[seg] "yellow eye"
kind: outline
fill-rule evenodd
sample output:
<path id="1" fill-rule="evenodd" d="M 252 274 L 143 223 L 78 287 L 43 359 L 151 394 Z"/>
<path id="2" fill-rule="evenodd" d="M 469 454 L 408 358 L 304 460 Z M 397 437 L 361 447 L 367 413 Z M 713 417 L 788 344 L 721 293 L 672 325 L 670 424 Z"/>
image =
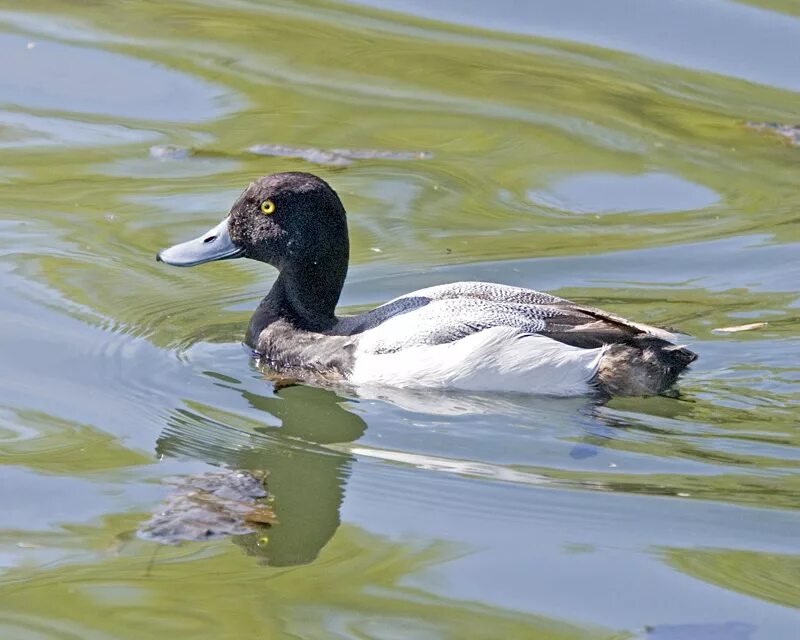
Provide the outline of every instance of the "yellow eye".
<path id="1" fill-rule="evenodd" d="M 266 200 L 261 203 L 260 208 L 263 213 L 269 215 L 275 212 L 276 208 L 274 203 L 270 200 Z"/>

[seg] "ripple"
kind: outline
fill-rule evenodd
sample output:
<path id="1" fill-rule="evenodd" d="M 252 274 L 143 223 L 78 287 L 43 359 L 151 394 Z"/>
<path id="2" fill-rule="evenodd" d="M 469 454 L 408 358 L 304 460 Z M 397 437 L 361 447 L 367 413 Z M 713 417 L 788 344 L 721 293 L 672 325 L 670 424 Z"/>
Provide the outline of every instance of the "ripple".
<path id="1" fill-rule="evenodd" d="M 800 607 L 800 588 L 796 577 L 800 574 L 800 555 L 757 553 L 749 550 L 735 549 L 668 549 L 662 550 L 665 561 L 698 579 L 717 584 L 729 589 L 795 609 Z"/>
<path id="2" fill-rule="evenodd" d="M 490 5 L 474 0 L 466 2 L 455 0 L 433 3 L 392 0 L 360 0 L 356 3 L 419 15 L 435 20 L 518 34 L 534 35 L 592 45 L 606 49 L 627 52 L 677 65 L 728 75 L 795 91 L 800 87 L 793 65 L 797 55 L 797 44 L 800 40 L 800 23 L 792 17 L 733 2 L 708 2 L 701 6 L 676 0 L 645 0 L 637 3 L 635 12 L 627 0 L 609 0 L 601 5 L 591 0 L 541 0 L 535 3 L 520 3 L 515 0 L 498 0 Z M 720 35 L 711 42 L 707 35 L 712 32 Z M 755 44 L 743 49 L 741 43 L 747 41 Z M 679 31 L 681 38 L 672 37 Z"/>
<path id="3" fill-rule="evenodd" d="M 3 72 L 3 102 L 30 110 L 51 109 L 92 114 L 105 117 L 190 122 L 204 121 L 221 115 L 228 110 L 216 98 L 221 90 L 193 77 L 149 62 L 95 48 L 76 46 L 40 39 L 34 48 L 28 48 L 29 38 L 0 33 L 0 57 L 13 63 L 6 65 Z M 103 86 L 103 91 L 86 92 L 88 86 Z"/>
<path id="4" fill-rule="evenodd" d="M 33 410 L 12 412 L 6 410 L 0 412 L 0 463 L 7 464 L 23 465 L 30 469 L 60 474 L 78 475 L 141 464 L 148 461 L 146 457 L 120 445 L 113 436 L 89 425 L 77 424 L 43 412 Z"/>
<path id="5" fill-rule="evenodd" d="M 763 637 L 789 637 L 797 622 L 777 598 L 794 595 L 779 567 L 795 571 L 798 487 L 798 229 L 795 150 L 769 144 L 740 125 L 748 119 L 792 121 L 792 95 L 590 46 L 439 25 L 334 3 L 136 2 L 52 3 L 19 21 L 0 15 L 19 35 L 4 38 L 9 90 L 2 92 L 4 217 L 0 269 L 0 468 L 3 499 L 0 588 L 10 635 L 229 637 L 417 634 L 468 637 L 483 628 L 502 638 L 665 636 L 691 624 L 754 621 Z M 369 306 L 428 284 L 483 279 L 549 290 L 632 317 L 685 329 L 701 357 L 676 398 L 619 399 L 602 406 L 589 401 L 296 386 L 275 390 L 238 344 L 249 316 L 275 271 L 246 261 L 175 271 L 153 262 L 157 248 L 195 236 L 219 220 L 249 178 L 306 163 L 241 152 L 263 141 L 278 142 L 313 160 L 312 150 L 363 149 L 432 149 L 435 157 L 406 165 L 368 159 L 342 168 L 317 167 L 348 204 L 354 260 L 343 303 Z M 266 542 L 255 537 L 158 552 L 131 535 L 163 496 L 159 477 L 209 472 L 212 467 L 264 469 L 279 521 Z M 622 30 L 617 51 L 658 25 L 646 13 L 595 25 L 594 37 Z M 168 144 L 207 150 L 182 161 L 147 157 L 147 147 Z M 669 553 L 713 550 L 752 556 L 670 563 Z M 761 321 L 770 321 L 761 331 L 718 336 L 710 329 Z M 699 16 L 735 13 L 735 2 L 705 2 Z M 772 41 L 738 49 L 762 65 Z M 458 19 L 480 4 L 470 0 L 444 18 Z M 723 46 L 707 36 L 695 49 Z M 722 31 L 724 51 L 735 32 Z"/>
<path id="6" fill-rule="evenodd" d="M 88 122 L 71 119 L 0 110 L 0 119 L 3 124 L 0 137 L 0 149 L 40 148 L 45 147 L 77 147 L 106 146 L 137 143 L 158 139 L 159 133 L 116 125 Z"/>
<path id="7" fill-rule="evenodd" d="M 720 196 L 710 189 L 679 177 L 664 173 L 648 173 L 632 176 L 598 172 L 566 177 L 548 189 L 529 191 L 527 195 L 532 202 L 551 208 L 578 213 L 591 213 L 598 214 L 627 212 L 660 213 L 685 211 L 706 208 L 719 202 Z"/>

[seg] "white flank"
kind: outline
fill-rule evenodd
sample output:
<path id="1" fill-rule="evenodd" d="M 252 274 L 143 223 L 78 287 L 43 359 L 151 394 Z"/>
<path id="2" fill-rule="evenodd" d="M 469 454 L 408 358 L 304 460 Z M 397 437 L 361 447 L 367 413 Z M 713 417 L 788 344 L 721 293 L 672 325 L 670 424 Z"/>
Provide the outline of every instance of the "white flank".
<path id="1" fill-rule="evenodd" d="M 356 385 L 381 385 L 411 388 L 448 388 L 472 391 L 501 391 L 535 393 L 564 396 L 582 395 L 589 391 L 589 382 L 597 371 L 604 348 L 583 349 L 567 345 L 541 335 L 525 333 L 515 328 L 501 326 L 486 329 L 451 342 L 435 345 L 415 345 L 390 353 L 377 354 L 369 351 L 369 347 L 356 350 L 353 370 L 348 380 Z"/>

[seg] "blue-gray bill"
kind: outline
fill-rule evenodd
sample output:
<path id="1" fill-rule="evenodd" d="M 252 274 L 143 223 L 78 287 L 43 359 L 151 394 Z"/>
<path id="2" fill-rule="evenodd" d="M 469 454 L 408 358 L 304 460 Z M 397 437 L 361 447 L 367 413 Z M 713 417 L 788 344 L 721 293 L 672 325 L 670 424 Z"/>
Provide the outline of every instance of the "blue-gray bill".
<path id="1" fill-rule="evenodd" d="M 169 247 L 158 252 L 157 260 L 174 266 L 187 267 L 218 260 L 238 258 L 244 254 L 244 249 L 233 242 L 230 237 L 228 226 L 228 218 L 224 218 L 220 223 L 198 238 Z"/>

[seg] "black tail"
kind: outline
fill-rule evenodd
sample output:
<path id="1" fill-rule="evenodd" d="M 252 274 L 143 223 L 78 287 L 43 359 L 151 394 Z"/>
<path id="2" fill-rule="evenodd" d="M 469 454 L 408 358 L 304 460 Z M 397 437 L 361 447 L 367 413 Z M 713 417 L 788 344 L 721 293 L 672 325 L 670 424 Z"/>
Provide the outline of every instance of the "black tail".
<path id="1" fill-rule="evenodd" d="M 610 345 L 601 360 L 597 376 L 597 383 L 601 390 L 611 395 L 652 395 L 661 393 L 673 385 L 679 376 L 699 356 L 686 348 L 652 336 L 641 335 L 627 343 Z"/>
<path id="2" fill-rule="evenodd" d="M 698 358 L 697 354 L 682 346 L 674 345 L 667 343 L 661 349 L 661 354 L 668 366 L 678 368 L 679 372 L 687 367 Z"/>

